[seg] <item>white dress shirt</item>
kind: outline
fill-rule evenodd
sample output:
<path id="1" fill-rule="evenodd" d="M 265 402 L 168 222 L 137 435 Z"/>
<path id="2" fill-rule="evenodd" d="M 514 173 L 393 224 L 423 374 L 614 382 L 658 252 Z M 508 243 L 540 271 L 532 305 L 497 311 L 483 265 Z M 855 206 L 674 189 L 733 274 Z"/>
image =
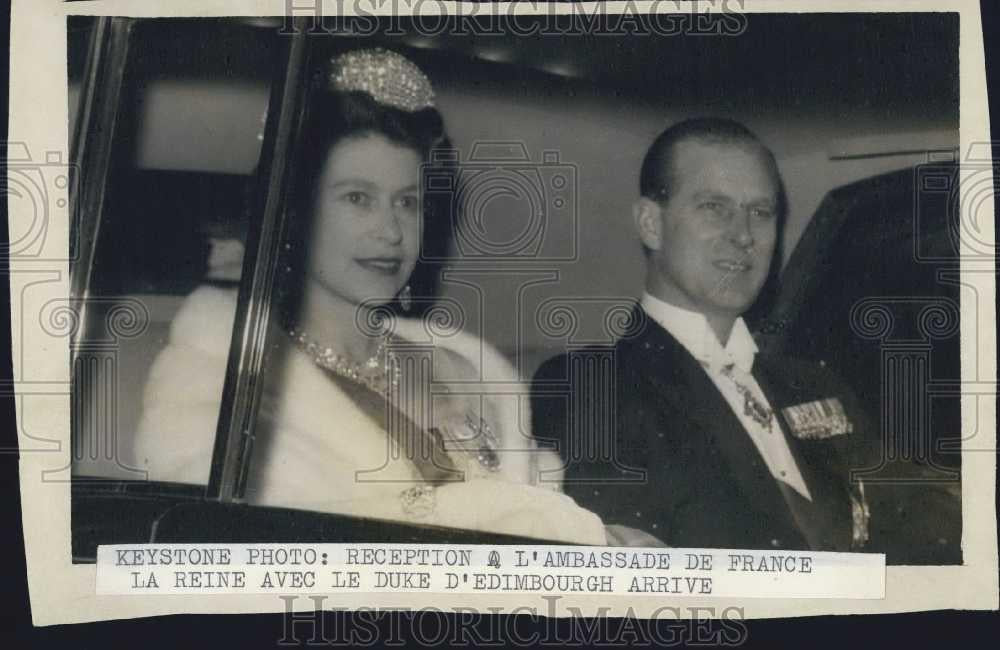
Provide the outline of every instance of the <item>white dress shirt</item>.
<path id="1" fill-rule="evenodd" d="M 752 440 L 774 478 L 786 483 L 811 502 L 811 496 L 776 418 L 772 414 L 769 428 L 745 412 L 745 397 L 741 389 L 747 390 L 758 403 L 770 411 L 768 400 L 751 373 L 754 360 L 758 349 L 743 319 L 738 317 L 724 348 L 702 313 L 686 310 L 656 298 L 647 293 L 642 296 L 641 305 L 649 316 L 672 335 L 702 366 Z"/>

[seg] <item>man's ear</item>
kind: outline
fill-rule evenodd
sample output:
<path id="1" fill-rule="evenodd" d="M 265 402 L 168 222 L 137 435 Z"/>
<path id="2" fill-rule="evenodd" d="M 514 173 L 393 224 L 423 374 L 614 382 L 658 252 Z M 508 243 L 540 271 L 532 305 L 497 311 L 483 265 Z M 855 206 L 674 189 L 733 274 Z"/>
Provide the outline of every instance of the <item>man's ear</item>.
<path id="1" fill-rule="evenodd" d="M 660 250 L 662 243 L 662 222 L 661 207 L 657 202 L 645 197 L 641 197 L 633 203 L 633 215 L 635 227 L 641 241 L 646 248 L 652 250 Z"/>

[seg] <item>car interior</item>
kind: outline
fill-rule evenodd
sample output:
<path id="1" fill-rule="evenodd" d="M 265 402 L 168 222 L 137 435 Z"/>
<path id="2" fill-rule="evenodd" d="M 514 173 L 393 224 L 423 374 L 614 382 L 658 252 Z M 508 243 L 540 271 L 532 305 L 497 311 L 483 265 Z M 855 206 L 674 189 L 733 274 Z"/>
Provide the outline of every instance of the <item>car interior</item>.
<path id="1" fill-rule="evenodd" d="M 821 31 L 804 17 L 749 30 L 731 39 L 651 38 L 437 35 L 318 35 L 309 41 L 315 56 L 375 44 L 397 49 L 417 61 L 434 81 L 450 135 L 462 159 L 498 173 L 543 161 L 564 167 L 572 181 L 570 208 L 546 224 L 539 248 L 505 247 L 536 227 L 530 198 L 501 196 L 472 216 L 479 239 L 495 245 L 494 272 L 473 291 L 467 282 L 443 282 L 443 297 L 464 306 L 468 328 L 503 350 L 524 377 L 568 345 L 607 338 L 601 318 L 584 319 L 570 336 L 540 327 L 538 313 L 554 301 L 576 299 L 615 306 L 635 299 L 642 291 L 642 258 L 628 215 L 637 193 L 637 171 L 647 143 L 671 121 L 699 114 L 732 116 L 747 122 L 776 152 L 789 197 L 780 288 L 757 312 L 756 331 L 768 346 L 831 365 L 852 387 L 901 458 L 919 462 L 922 477 L 940 480 L 941 490 L 921 490 L 881 524 L 890 530 L 905 525 L 907 508 L 939 508 L 944 522 L 961 518 L 953 506 L 960 463 L 958 304 L 955 169 L 958 153 L 957 49 L 931 50 L 925 45 L 958 33 L 957 19 L 887 21 L 883 29 L 911 32 L 908 51 L 883 50 L 845 16 L 842 29 Z M 240 541 L 292 534 L 298 539 L 361 540 L 376 534 L 404 541 L 461 541 L 479 537 L 334 516 L 307 519 L 290 512 L 204 501 L 205 486 L 150 484 L 129 454 L 129 436 L 140 420 L 145 379 L 185 296 L 201 284 L 237 287 L 246 277 L 246 244 L 258 200 L 265 130 L 274 111 L 272 85 L 284 62 L 278 21 L 270 19 L 149 19 L 133 25 L 113 134 L 86 132 L 84 138 L 112 138 L 104 200 L 96 239 L 88 289 L 92 302 L 76 352 L 74 405 L 74 559 L 92 562 L 97 543 L 148 541 L 153 520 L 159 541 L 186 541 L 193 522 L 213 522 L 214 541 Z M 70 133 L 79 128 L 81 98 L 87 94 L 86 60 L 99 18 L 72 17 L 69 25 Z M 960 539 L 950 538 L 888 558 L 889 563 L 961 563 Z M 481 250 L 465 250 L 454 246 L 455 270 L 484 262 Z M 937 387 L 919 404 L 888 408 L 899 396 L 925 394 L 926 385 Z M 542 280 L 519 294 L 515 282 L 526 269 Z M 889 309 L 892 329 L 872 331 L 871 320 Z M 892 468 L 869 468 L 869 479 L 890 476 Z M 518 143 L 499 154 L 490 143 Z M 920 435 L 891 437 L 918 425 Z M 544 187 L 537 198 L 552 210 Z M 138 320 L 123 332 L 121 317 Z M 122 316 L 122 298 L 132 311 Z"/>

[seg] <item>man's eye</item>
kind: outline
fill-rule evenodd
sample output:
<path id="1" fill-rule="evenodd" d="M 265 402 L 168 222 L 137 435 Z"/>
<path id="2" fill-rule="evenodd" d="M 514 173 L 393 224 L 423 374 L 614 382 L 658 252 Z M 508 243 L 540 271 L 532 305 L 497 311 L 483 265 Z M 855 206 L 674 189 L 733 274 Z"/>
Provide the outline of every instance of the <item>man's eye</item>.
<path id="1" fill-rule="evenodd" d="M 370 203 L 370 198 L 366 193 L 359 191 L 352 191 L 345 194 L 344 197 L 347 202 L 355 205 L 366 206 Z"/>
<path id="2" fill-rule="evenodd" d="M 699 206 L 700 209 L 712 212 L 720 212 L 723 210 L 723 206 L 720 202 L 714 201 L 704 201 Z"/>
<path id="3" fill-rule="evenodd" d="M 751 209 L 751 213 L 753 217 L 758 219 L 765 220 L 769 220 L 774 218 L 774 211 L 768 208 L 757 207 Z"/>

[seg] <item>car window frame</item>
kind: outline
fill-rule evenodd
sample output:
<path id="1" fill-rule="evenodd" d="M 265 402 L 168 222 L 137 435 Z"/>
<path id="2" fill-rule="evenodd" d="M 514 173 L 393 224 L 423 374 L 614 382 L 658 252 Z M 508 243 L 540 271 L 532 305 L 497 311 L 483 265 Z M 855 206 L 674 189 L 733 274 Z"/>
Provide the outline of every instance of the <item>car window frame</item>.
<path id="1" fill-rule="evenodd" d="M 308 45 L 305 18 L 294 18 L 292 33 L 280 41 L 286 46 L 278 60 L 285 61 L 273 78 L 261 154 L 254 183 L 256 194 L 249 221 L 239 291 L 206 497 L 223 502 L 240 501 L 245 493 L 262 391 L 262 378 L 268 326 L 270 321 L 276 273 L 286 220 L 285 206 L 291 172 L 292 149 L 299 136 L 307 89 Z"/>
<path id="2" fill-rule="evenodd" d="M 72 367 L 76 367 L 77 356 L 86 333 L 87 309 L 94 258 L 103 217 L 107 182 L 112 160 L 114 136 L 117 128 L 122 88 L 135 19 L 119 17 L 97 17 L 92 29 L 80 92 L 81 98 L 71 144 L 70 159 L 76 164 L 70 166 L 70 174 L 81 168 L 87 170 L 86 178 L 71 179 L 69 190 L 70 221 L 69 266 L 71 296 L 76 300 L 78 326 L 74 331 L 70 346 Z"/>
<path id="3" fill-rule="evenodd" d="M 251 209 L 233 328 L 208 481 L 197 486 L 208 500 L 239 503 L 244 494 L 261 392 L 261 377 L 274 282 L 285 217 L 284 200 L 292 148 L 303 109 L 307 66 L 306 18 L 292 18 L 293 29 L 279 41 L 283 48 L 277 53 L 259 161 L 253 179 L 255 196 Z M 87 333 L 87 309 L 96 249 L 100 240 L 106 193 L 121 108 L 121 99 L 137 25 L 152 19 L 115 16 L 95 17 L 82 79 L 70 157 L 77 169 L 87 170 L 86 178 L 73 183 L 70 190 L 70 288 L 79 325 L 70 342 L 71 367 L 76 367 Z M 154 493 L 191 499 L 193 486 L 153 481 Z M 135 481 L 89 477 L 87 482 L 118 484 L 122 490 Z"/>

